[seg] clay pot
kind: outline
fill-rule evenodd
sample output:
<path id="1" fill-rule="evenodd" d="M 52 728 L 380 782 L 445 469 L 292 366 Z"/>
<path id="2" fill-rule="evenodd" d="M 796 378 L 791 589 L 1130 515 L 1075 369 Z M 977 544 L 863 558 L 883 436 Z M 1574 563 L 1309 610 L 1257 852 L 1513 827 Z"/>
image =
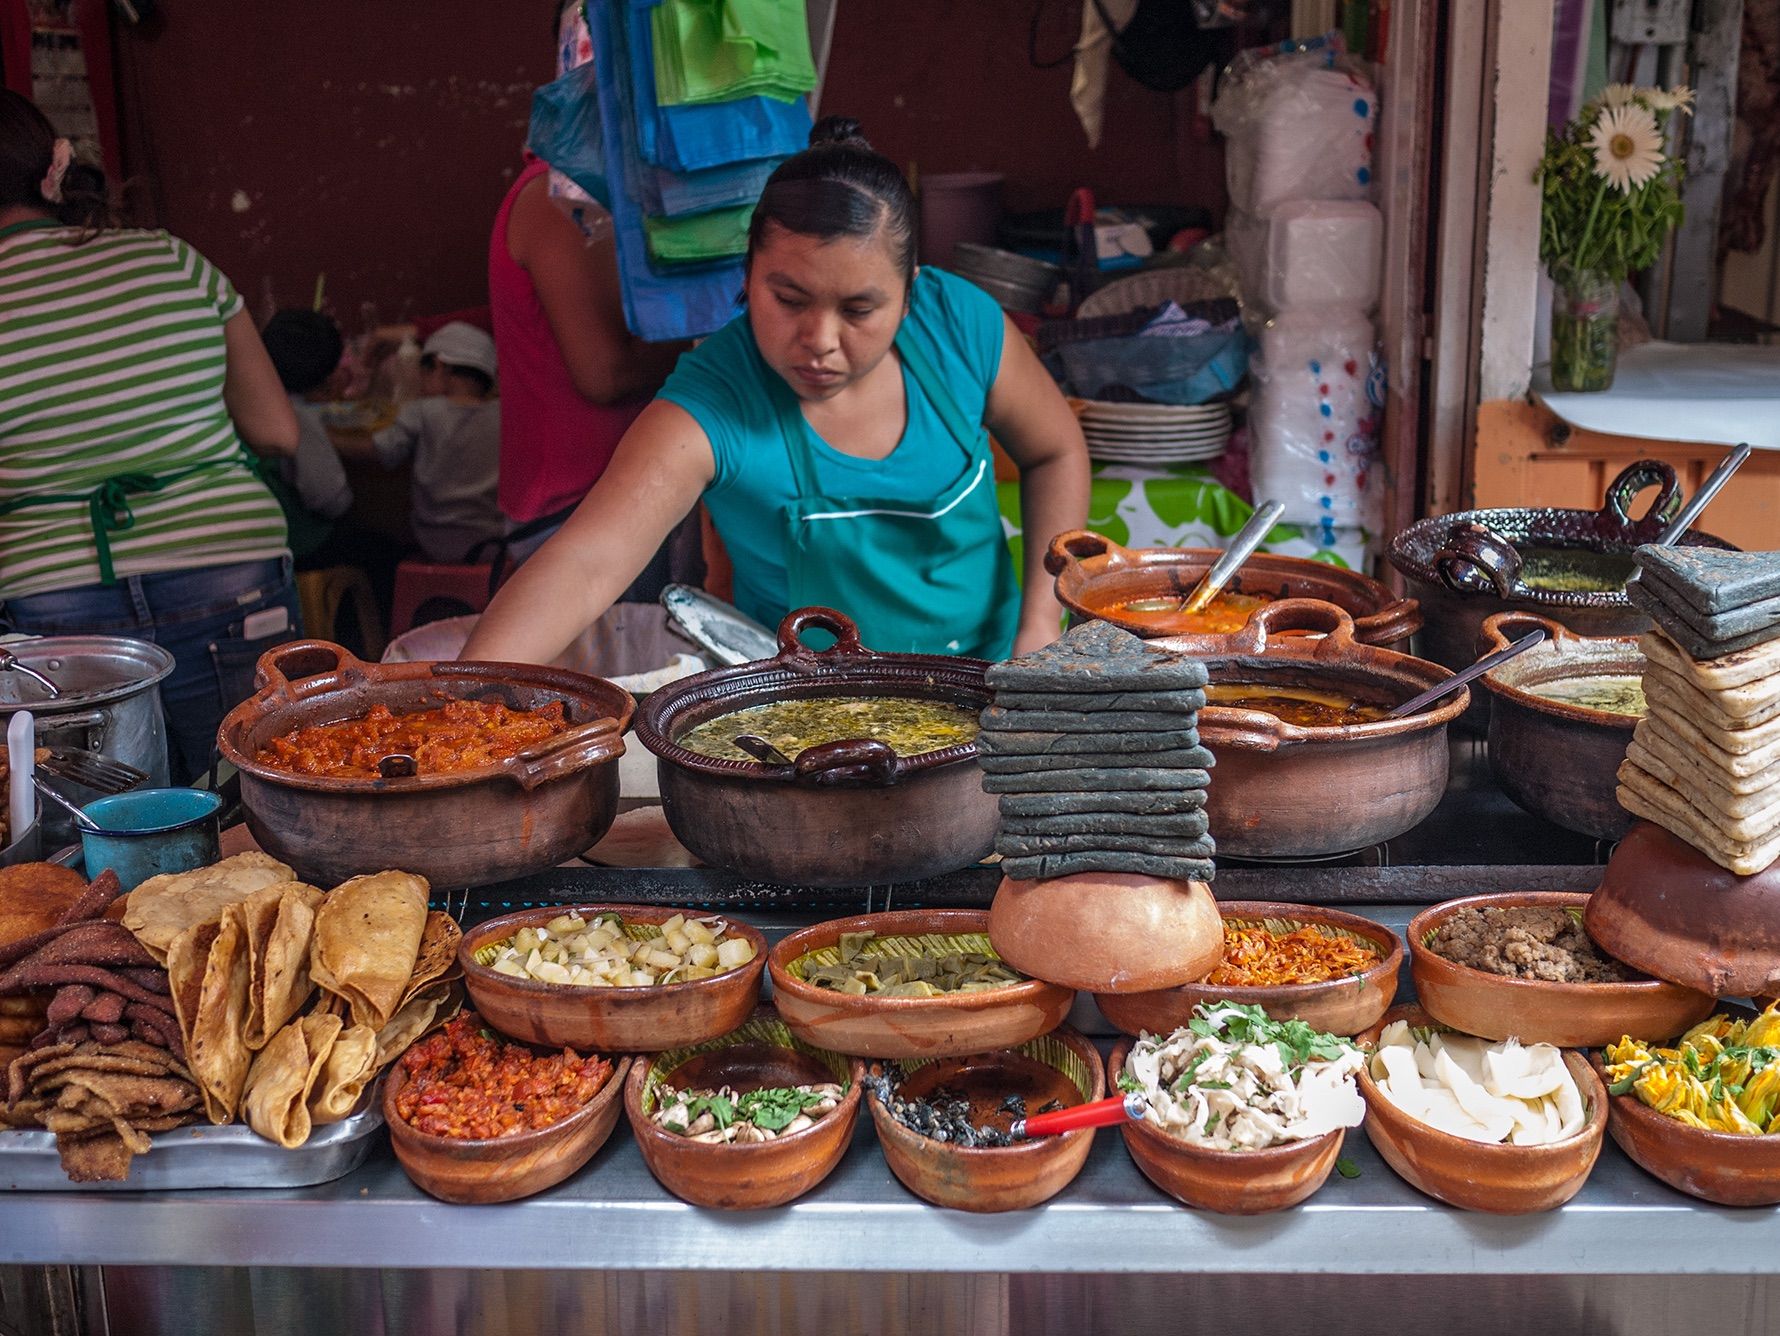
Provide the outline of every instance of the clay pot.
<path id="1" fill-rule="evenodd" d="M 1276 1021 L 1301 1020 L 1318 1030 L 1349 1037 L 1372 1027 L 1388 1008 L 1395 996 L 1403 954 L 1403 944 L 1390 929 L 1354 914 L 1316 906 L 1284 903 L 1230 901 L 1217 905 L 1223 921 L 1285 920 L 1294 926 L 1306 924 L 1337 928 L 1372 943 L 1379 952 L 1377 963 L 1355 975 L 1316 983 L 1264 986 L 1233 986 L 1196 982 L 1160 990 L 1131 993 L 1095 993 L 1095 1001 L 1108 1021 L 1128 1035 L 1167 1034 L 1187 1024 L 1200 1004 L 1224 1001 L 1259 1006 Z"/>
<path id="2" fill-rule="evenodd" d="M 730 1032 L 747 1019 L 757 1005 L 767 953 L 766 939 L 756 928 L 732 916 L 725 916 L 728 934 L 746 939 L 754 946 L 754 956 L 743 965 L 708 978 L 644 987 L 600 987 L 559 985 L 505 975 L 476 962 L 477 952 L 528 927 L 537 927 L 572 911 L 587 920 L 600 913 L 617 913 L 626 923 L 661 924 L 677 914 L 700 918 L 699 912 L 652 905 L 559 905 L 521 911 L 486 921 L 467 931 L 459 944 L 458 959 L 473 1007 L 498 1031 L 520 1041 L 553 1047 L 606 1052 L 652 1052 L 706 1041 Z"/>
<path id="3" fill-rule="evenodd" d="M 1186 1205 L 1222 1214 L 1255 1215 L 1284 1209 L 1301 1203 L 1322 1187 L 1339 1157 L 1346 1130 L 1338 1128 L 1310 1141 L 1290 1142 L 1260 1150 L 1222 1150 L 1196 1146 L 1169 1135 L 1141 1118 L 1120 1125 L 1125 1146 L 1143 1175 L 1164 1192 Z M 1132 1039 L 1124 1038 L 1115 1047 L 1109 1060 L 1109 1078 L 1116 1083 L 1132 1047 Z"/>
<path id="4" fill-rule="evenodd" d="M 1617 774 L 1637 723 L 1637 717 L 1588 708 L 1534 694 L 1530 687 L 1594 676 L 1641 676 L 1646 662 L 1634 636 L 1582 637 L 1549 618 L 1520 611 L 1490 615 L 1483 623 L 1484 652 L 1498 651 L 1535 628 L 1544 629 L 1548 639 L 1485 674 L 1481 681 L 1492 701 L 1488 730 L 1490 766 L 1503 790 L 1521 807 L 1560 826 L 1606 840 L 1617 840 L 1629 829 L 1633 819 L 1616 801 Z"/>
<path id="5" fill-rule="evenodd" d="M 1443 796 L 1448 776 L 1447 725 L 1464 712 L 1469 689 L 1461 689 L 1411 717 L 1328 727 L 1301 727 L 1259 711 L 1208 704 L 1198 715 L 1201 742 L 1217 755 L 1206 796 L 1210 827 L 1221 855 L 1251 858 L 1313 858 L 1365 848 L 1405 833 L 1430 814 Z M 1334 690 L 1385 705 L 1396 705 L 1452 676 L 1436 664 L 1355 641 L 1352 618 L 1342 609 L 1316 600 L 1285 600 L 1260 609 L 1244 629 L 1228 637 L 1176 637 L 1156 643 L 1204 658 L 1212 682 L 1237 681 Z M 1318 638 L 1289 633 L 1322 632 Z"/>
<path id="6" fill-rule="evenodd" d="M 1467 908 L 1558 907 L 1581 912 L 1590 899 L 1585 893 L 1528 891 L 1479 895 L 1450 900 L 1424 910 L 1412 920 L 1406 932 L 1411 954 L 1411 975 L 1418 999 L 1429 1016 L 1454 1030 L 1496 1041 L 1515 1037 L 1526 1043 L 1546 1043 L 1561 1047 L 1592 1047 L 1614 1042 L 1627 1034 L 1672 1038 L 1711 1013 L 1713 997 L 1655 978 L 1622 982 L 1572 983 L 1512 978 L 1458 964 L 1437 954 L 1425 943 L 1453 915 Z"/>
<path id="7" fill-rule="evenodd" d="M 664 1188 L 693 1205 L 733 1211 L 781 1206 L 811 1190 L 835 1169 L 850 1145 L 862 1098 L 862 1063 L 813 1048 L 795 1038 L 770 1007 L 761 1007 L 746 1024 L 710 1043 L 661 1053 L 635 1063 L 625 1089 L 625 1110 L 645 1163 Z M 751 1144 L 704 1144 L 664 1128 L 654 1121 L 660 1085 L 711 1090 L 726 1085 L 740 1094 L 759 1089 L 836 1082 L 846 1089 L 838 1107 L 801 1132 Z"/>
<path id="8" fill-rule="evenodd" d="M 1715 996 L 1753 996 L 1780 992 L 1780 863 L 1755 876 L 1739 876 L 1723 868 L 1660 826 L 1639 820 L 1616 848 L 1585 911 L 1585 925 L 1591 937 L 1611 955 L 1653 976 Z"/>
<path id="9" fill-rule="evenodd" d="M 1185 548 L 1128 549 L 1099 534 L 1076 529 L 1055 537 L 1046 555 L 1045 567 L 1055 578 L 1056 597 L 1077 617 L 1104 620 L 1147 639 L 1195 633 L 1196 623 L 1170 612 L 1131 612 L 1122 606 L 1135 600 L 1184 598 L 1223 554 L 1221 550 Z M 1387 645 L 1405 641 L 1422 623 L 1416 600 L 1399 598 L 1386 586 L 1361 574 L 1308 559 L 1266 554 L 1251 555 L 1226 587 L 1230 592 L 1273 599 L 1316 598 L 1339 605 L 1353 617 L 1355 638 L 1369 644 Z"/>
<path id="10" fill-rule="evenodd" d="M 385 1080 L 382 1107 L 396 1157 L 409 1177 L 428 1194 L 448 1202 L 478 1204 L 512 1201 L 534 1194 L 565 1180 L 585 1165 L 607 1140 L 616 1124 L 621 1107 L 620 1096 L 633 1060 L 619 1057 L 607 1081 L 585 1107 L 549 1127 L 508 1137 L 468 1140 L 419 1133 L 396 1112 L 397 1098 L 409 1079 L 401 1063 L 396 1063 Z"/>
<path id="11" fill-rule="evenodd" d="M 872 740 L 842 740 L 808 748 L 789 765 L 719 759 L 685 749 L 675 740 L 707 719 L 790 697 L 889 695 L 945 700 L 979 708 L 991 703 L 982 660 L 911 654 L 880 654 L 862 647 L 853 621 L 832 609 L 807 608 L 790 613 L 779 626 L 779 656 L 698 674 L 651 693 L 638 714 L 637 737 L 657 757 L 663 810 L 677 839 L 701 861 L 767 882 L 804 886 L 843 886 L 924 879 L 971 865 L 991 853 L 999 819 L 996 798 L 982 791 L 974 742 L 906 758 Z M 834 647 L 816 652 L 801 637 L 812 626 L 836 635 Z"/>
<path id="12" fill-rule="evenodd" d="M 1210 889 L 1203 883 L 1121 873 L 1088 873 L 1040 881 L 1002 879 L 989 913 L 988 932 L 998 954 L 1024 973 L 1070 988 L 1102 992 L 1148 991 L 1198 979 L 1216 967 L 1222 955 L 1222 926 Z"/>
<path id="13" fill-rule="evenodd" d="M 835 945 L 843 934 L 871 931 L 882 937 L 986 934 L 990 916 L 983 910 L 899 910 L 830 920 L 788 935 L 775 944 L 768 961 L 775 1005 L 789 1030 L 806 1043 L 836 1052 L 876 1058 L 933 1058 L 965 1055 L 1020 1044 L 1057 1028 L 1068 1013 L 1074 996 L 1070 989 L 1034 978 L 1000 988 L 927 997 L 884 997 L 843 993 L 803 982 L 802 960 L 812 952 Z"/>
<path id="14" fill-rule="evenodd" d="M 628 693 L 603 679 L 535 665 L 457 662 L 364 663 L 337 645 L 311 640 L 280 645 L 263 655 L 256 669 L 257 693 L 227 714 L 217 734 L 221 755 L 239 770 L 246 821 L 260 847 L 323 887 L 394 866 L 424 877 L 437 888 L 464 887 L 520 877 L 555 865 L 593 844 L 610 826 L 618 808 L 618 762 L 634 703 Z M 493 700 L 522 711 L 562 700 L 573 727 L 498 764 L 457 773 L 386 779 L 340 779 L 291 774 L 258 760 L 263 745 L 301 727 L 361 717 L 379 703 L 400 714 L 438 707 L 453 699 Z"/>
<path id="15" fill-rule="evenodd" d="M 1563 1057 L 1589 1109 L 1583 1130 L 1564 1140 L 1537 1146 L 1489 1144 L 1451 1135 L 1407 1115 L 1386 1097 L 1364 1068 L 1358 1079 L 1367 1105 L 1366 1132 L 1376 1150 L 1401 1178 L 1419 1191 L 1461 1209 L 1497 1214 L 1527 1214 L 1554 1209 L 1571 1199 L 1584 1185 L 1602 1149 L 1608 1120 L 1606 1088 L 1581 1053 L 1567 1052 Z M 1363 1046 L 1374 1046 L 1384 1027 L 1400 1019 L 1417 1028 L 1434 1023 L 1418 1006 L 1393 1007 L 1376 1028 L 1361 1036 Z"/>

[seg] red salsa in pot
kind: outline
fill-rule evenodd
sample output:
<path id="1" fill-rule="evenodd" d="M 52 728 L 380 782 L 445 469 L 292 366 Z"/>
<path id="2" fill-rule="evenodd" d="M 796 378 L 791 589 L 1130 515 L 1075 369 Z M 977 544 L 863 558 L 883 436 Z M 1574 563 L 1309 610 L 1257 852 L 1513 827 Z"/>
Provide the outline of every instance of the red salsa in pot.
<path id="1" fill-rule="evenodd" d="M 612 1063 L 596 1055 L 582 1056 L 570 1051 L 540 1057 L 526 1046 L 509 1043 L 490 1032 L 475 1013 L 467 1011 L 409 1049 L 401 1061 L 407 1081 L 394 1100 L 398 1115 L 419 1133 L 457 1139 L 493 1139 L 539 1130 L 554 1125 L 585 1107 L 603 1087 L 612 1074 Z"/>
<path id="2" fill-rule="evenodd" d="M 420 775 L 461 772 L 507 760 L 527 748 L 563 732 L 570 726 L 564 704 L 560 700 L 526 712 L 493 701 L 453 700 L 440 707 L 399 715 L 380 703 L 359 718 L 301 728 L 266 743 L 257 758 L 262 764 L 299 774 L 337 778 L 377 778 L 379 760 L 397 753 L 414 755 Z"/>

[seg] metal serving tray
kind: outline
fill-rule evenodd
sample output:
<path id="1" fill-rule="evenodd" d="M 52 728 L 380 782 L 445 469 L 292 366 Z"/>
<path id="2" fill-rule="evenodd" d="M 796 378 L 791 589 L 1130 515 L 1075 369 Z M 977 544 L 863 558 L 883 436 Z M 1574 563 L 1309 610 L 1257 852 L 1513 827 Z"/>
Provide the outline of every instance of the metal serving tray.
<path id="1" fill-rule="evenodd" d="M 286 1150 L 243 1125 L 215 1126 L 203 1123 L 151 1135 L 152 1151 L 132 1159 L 128 1180 L 120 1182 L 72 1183 L 63 1172 L 52 1132 L 41 1130 L 0 1130 L 0 1191 L 151 1191 L 228 1188 L 295 1188 L 325 1183 L 350 1173 L 366 1160 L 383 1125 L 379 1084 L 359 1111 L 344 1120 L 318 1129 L 302 1147 Z"/>

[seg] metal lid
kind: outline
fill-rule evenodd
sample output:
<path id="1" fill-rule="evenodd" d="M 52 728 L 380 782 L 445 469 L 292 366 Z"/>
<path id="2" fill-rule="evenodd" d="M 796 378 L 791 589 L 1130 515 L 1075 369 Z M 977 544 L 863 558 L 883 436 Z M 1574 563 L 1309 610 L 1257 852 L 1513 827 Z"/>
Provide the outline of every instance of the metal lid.
<path id="1" fill-rule="evenodd" d="M 67 635 L 34 638 L 7 642 L 7 647 L 19 661 L 56 682 L 63 693 L 53 700 L 30 678 L 20 673 L 0 673 L 0 718 L 24 707 L 41 716 L 86 708 L 133 694 L 158 684 L 172 672 L 175 658 L 163 646 L 124 637 Z"/>

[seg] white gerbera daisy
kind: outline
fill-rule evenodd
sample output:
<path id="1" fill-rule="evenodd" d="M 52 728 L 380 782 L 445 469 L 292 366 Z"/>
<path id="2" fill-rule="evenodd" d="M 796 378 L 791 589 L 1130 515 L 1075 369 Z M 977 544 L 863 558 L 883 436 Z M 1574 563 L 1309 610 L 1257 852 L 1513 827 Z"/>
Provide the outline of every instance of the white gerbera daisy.
<path id="1" fill-rule="evenodd" d="M 1693 90 L 1685 85 L 1678 85 L 1669 89 L 1651 89 L 1645 90 L 1644 100 L 1655 110 L 1679 110 L 1691 114 L 1695 95 Z"/>
<path id="2" fill-rule="evenodd" d="M 1629 83 L 1612 83 L 1603 88 L 1597 100 L 1603 106 L 1613 108 L 1631 104 L 1643 90 Z"/>
<path id="3" fill-rule="evenodd" d="M 1602 109 L 1596 120 L 1588 141 L 1594 153 L 1596 174 L 1606 178 L 1615 188 L 1629 194 L 1633 186 L 1642 186 L 1656 176 L 1665 160 L 1662 150 L 1662 135 L 1652 112 L 1641 105 L 1629 105 Z"/>

